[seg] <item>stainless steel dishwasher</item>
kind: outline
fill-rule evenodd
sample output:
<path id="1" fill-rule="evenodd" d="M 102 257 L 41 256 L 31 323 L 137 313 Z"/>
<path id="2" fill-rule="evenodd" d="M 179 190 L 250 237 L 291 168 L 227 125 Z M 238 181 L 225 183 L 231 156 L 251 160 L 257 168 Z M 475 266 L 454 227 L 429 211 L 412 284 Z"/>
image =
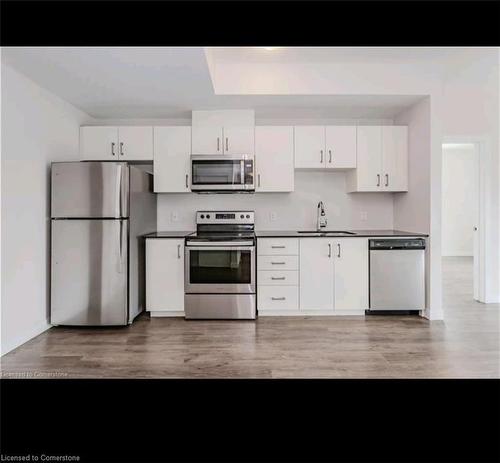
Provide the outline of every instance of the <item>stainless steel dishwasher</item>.
<path id="1" fill-rule="evenodd" d="M 369 312 L 373 311 L 398 310 L 402 311 L 415 310 L 423 310 L 425 306 L 425 239 L 417 238 L 409 238 L 407 239 L 375 239 L 369 240 L 369 284 L 370 288 L 369 297 Z"/>

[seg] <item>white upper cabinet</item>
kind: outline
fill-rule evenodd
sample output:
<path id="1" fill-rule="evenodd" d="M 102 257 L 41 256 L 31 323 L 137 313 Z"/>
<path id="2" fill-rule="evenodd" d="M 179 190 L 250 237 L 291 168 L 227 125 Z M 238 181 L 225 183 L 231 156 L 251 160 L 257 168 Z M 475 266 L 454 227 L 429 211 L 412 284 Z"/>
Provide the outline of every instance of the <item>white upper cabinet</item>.
<path id="1" fill-rule="evenodd" d="M 350 169 L 356 168 L 356 126 L 327 126 L 325 129 L 325 164 L 327 168 Z"/>
<path id="2" fill-rule="evenodd" d="M 85 126 L 80 128 L 80 157 L 84 160 L 109 160 L 118 159 L 118 127 L 103 127 Z"/>
<path id="3" fill-rule="evenodd" d="M 136 126 L 126 127 L 94 126 L 86 126 L 80 128 L 80 157 L 84 160 L 94 160 L 98 161 L 105 160 L 128 161 L 153 161 L 153 127 L 140 127 Z"/>
<path id="4" fill-rule="evenodd" d="M 335 301 L 334 306 L 336 311 L 364 310 L 368 309 L 368 240 L 363 238 L 341 238 L 334 241 L 334 272 L 335 290 L 334 288 Z"/>
<path id="5" fill-rule="evenodd" d="M 255 134 L 254 136 L 255 121 L 254 110 L 201 110 L 192 112 L 192 154 L 210 155 L 225 154 L 229 155 L 238 154 L 254 154 Z"/>
<path id="6" fill-rule="evenodd" d="M 173 127 L 154 127 L 154 191 L 160 193 L 182 193 L 190 191 L 190 180 L 191 126 L 177 126 Z"/>
<path id="7" fill-rule="evenodd" d="M 382 188 L 386 191 L 408 191 L 408 130 L 406 126 L 384 126 L 382 129 L 382 157 L 383 175 Z"/>
<path id="8" fill-rule="evenodd" d="M 256 126 L 255 131 L 256 182 L 256 192 L 289 192 L 294 191 L 294 129 L 290 126 Z"/>
<path id="9" fill-rule="evenodd" d="M 325 126 L 294 126 L 295 150 L 295 168 L 299 169 L 304 168 L 325 168 Z"/>
<path id="10" fill-rule="evenodd" d="M 223 128 L 223 153 L 229 155 L 249 154 L 251 155 L 255 153 L 255 130 L 254 126 L 240 125 L 234 125 L 226 124 Z"/>
<path id="11" fill-rule="evenodd" d="M 299 272 L 300 286 L 299 304 L 300 310 L 333 310 L 334 306 L 334 287 L 333 240 L 326 238 L 300 238 L 300 268 Z"/>
<path id="12" fill-rule="evenodd" d="M 406 126 L 358 126 L 357 131 L 357 168 L 347 174 L 346 184 L 349 192 L 383 192 L 408 191 L 408 138 Z"/>
<path id="13" fill-rule="evenodd" d="M 356 126 L 295 126 L 295 167 L 299 169 L 305 169 L 309 168 L 316 169 L 320 168 L 333 169 L 352 169 L 356 167 Z"/>
<path id="14" fill-rule="evenodd" d="M 203 154 L 210 155 L 223 154 L 223 130 L 222 126 L 207 126 L 193 125 L 192 130 L 192 154 Z"/>
<path id="15" fill-rule="evenodd" d="M 125 126 L 118 128 L 119 148 L 119 158 L 125 160 L 153 160 L 153 127 L 149 126 L 144 127 L 138 126 Z"/>

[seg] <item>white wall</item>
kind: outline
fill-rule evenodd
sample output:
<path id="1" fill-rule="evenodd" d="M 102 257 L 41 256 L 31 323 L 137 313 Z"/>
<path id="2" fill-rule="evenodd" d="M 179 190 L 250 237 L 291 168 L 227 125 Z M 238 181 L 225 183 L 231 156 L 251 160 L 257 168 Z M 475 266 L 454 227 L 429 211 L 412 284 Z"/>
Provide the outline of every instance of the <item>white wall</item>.
<path id="1" fill-rule="evenodd" d="M 485 211 L 483 237 L 486 244 L 484 276 L 485 280 L 484 297 L 486 302 L 500 302 L 500 139 L 499 135 L 500 125 L 499 107 L 500 103 L 500 89 L 499 66 L 500 55 L 498 47 L 494 48 L 470 49 L 465 51 L 450 62 L 443 80 L 443 98 L 441 114 L 444 138 L 458 142 L 476 141 L 480 144 L 482 168 L 486 173 L 480 188 L 486 192 L 484 199 Z"/>
<path id="2" fill-rule="evenodd" d="M 2 98 L 1 223 L 2 304 L 1 323 L 2 332 L 1 345 L 2 354 L 15 348 L 48 328 L 49 298 L 49 169 L 50 161 L 78 159 L 79 124 L 90 117 L 45 90 L 9 66 L 2 62 L 1 75 L 1 92 Z"/>
<path id="3" fill-rule="evenodd" d="M 465 145 L 443 145 L 442 188 L 442 256 L 473 256 L 473 226 L 477 226 L 478 204 L 478 184 L 477 155 L 473 144 Z"/>
<path id="4" fill-rule="evenodd" d="M 291 193 L 264 193 L 227 195 L 221 194 L 211 195 L 190 193 L 182 194 L 159 194 L 158 199 L 158 230 L 195 230 L 195 211 L 200 210 L 210 210 L 219 209 L 223 210 L 240 209 L 256 210 L 256 229 L 261 230 L 304 229 L 316 229 L 316 210 L 318 202 L 322 200 L 325 206 L 328 220 L 328 229 L 393 229 L 393 199 L 390 193 L 384 194 L 376 193 L 350 194 L 346 193 L 345 180 L 345 172 L 309 172 L 295 171 L 295 191 Z M 276 212 L 276 221 L 271 220 L 271 212 Z M 179 216 L 177 221 L 171 220 L 174 212 Z M 362 212 L 366 213 L 366 220 L 362 219 Z"/>

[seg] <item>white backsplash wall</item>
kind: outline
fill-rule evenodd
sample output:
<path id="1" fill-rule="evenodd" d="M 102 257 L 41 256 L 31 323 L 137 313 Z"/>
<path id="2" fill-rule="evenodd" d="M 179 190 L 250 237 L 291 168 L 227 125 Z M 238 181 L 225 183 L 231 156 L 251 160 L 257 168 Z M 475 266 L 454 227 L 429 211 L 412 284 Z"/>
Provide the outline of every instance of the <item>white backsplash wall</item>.
<path id="1" fill-rule="evenodd" d="M 335 172 L 295 171 L 295 191 L 291 193 L 220 194 L 198 194 L 194 193 L 178 194 L 158 194 L 158 231 L 177 230 L 195 230 L 195 212 L 199 210 L 256 210 L 256 230 L 311 229 L 316 228 L 316 211 L 318 202 L 323 200 L 328 220 L 327 228 L 336 230 L 349 229 L 393 229 L 393 195 L 389 193 L 346 193 L 345 172 Z M 275 220 L 271 219 L 275 213 Z"/>

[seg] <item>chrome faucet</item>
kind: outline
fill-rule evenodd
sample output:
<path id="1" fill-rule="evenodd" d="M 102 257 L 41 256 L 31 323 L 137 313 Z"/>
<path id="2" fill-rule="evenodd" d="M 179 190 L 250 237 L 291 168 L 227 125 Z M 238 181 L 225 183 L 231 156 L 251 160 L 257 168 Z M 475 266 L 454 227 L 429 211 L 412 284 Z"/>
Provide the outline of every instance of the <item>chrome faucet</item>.
<path id="1" fill-rule="evenodd" d="M 327 223 L 327 220 L 325 212 L 324 205 L 322 201 L 321 200 L 318 204 L 317 209 L 317 230 L 320 230 L 326 227 Z"/>

